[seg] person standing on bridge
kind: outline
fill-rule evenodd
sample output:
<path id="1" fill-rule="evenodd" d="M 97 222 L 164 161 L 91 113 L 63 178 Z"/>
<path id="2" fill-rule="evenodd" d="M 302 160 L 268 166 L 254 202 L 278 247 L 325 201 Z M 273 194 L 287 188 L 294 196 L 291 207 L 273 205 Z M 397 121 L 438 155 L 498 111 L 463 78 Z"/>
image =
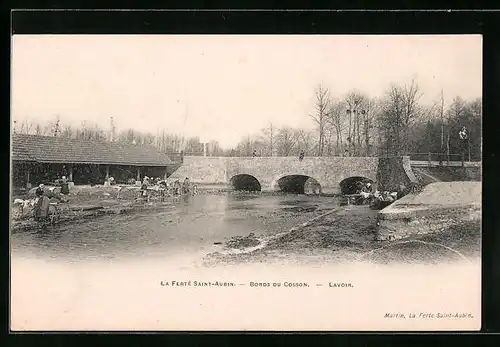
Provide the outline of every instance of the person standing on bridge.
<path id="1" fill-rule="evenodd" d="M 299 156 L 299 161 L 302 161 L 304 158 L 305 154 L 304 150 L 301 150 Z"/>

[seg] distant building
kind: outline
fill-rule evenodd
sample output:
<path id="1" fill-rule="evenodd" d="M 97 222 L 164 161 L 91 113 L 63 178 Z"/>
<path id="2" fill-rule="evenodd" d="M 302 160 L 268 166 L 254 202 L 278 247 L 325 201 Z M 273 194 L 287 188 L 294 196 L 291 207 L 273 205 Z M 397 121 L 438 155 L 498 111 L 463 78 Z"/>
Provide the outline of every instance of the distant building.
<path id="1" fill-rule="evenodd" d="M 14 188 L 27 188 L 42 183 L 50 183 L 64 175 L 71 182 L 78 184 L 102 184 L 107 177 L 112 176 L 117 183 L 124 183 L 132 179 L 140 180 L 146 175 L 150 177 L 167 177 L 181 165 L 152 146 L 138 145 L 131 145 L 113 142 L 90 140 L 81 140 L 59 137 L 18 134 L 12 134 L 12 178 Z"/>

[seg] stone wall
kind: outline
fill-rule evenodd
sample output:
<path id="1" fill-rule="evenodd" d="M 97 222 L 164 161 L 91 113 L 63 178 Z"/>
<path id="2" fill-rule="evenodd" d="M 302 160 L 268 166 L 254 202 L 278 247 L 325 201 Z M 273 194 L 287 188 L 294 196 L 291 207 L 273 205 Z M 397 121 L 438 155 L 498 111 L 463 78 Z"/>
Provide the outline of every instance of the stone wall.
<path id="1" fill-rule="evenodd" d="M 230 158 L 224 157 L 212 157 L 190 156 L 185 156 L 182 166 L 171 174 L 167 180 L 167 181 L 172 182 L 178 179 L 182 181 L 188 176 L 193 183 L 202 184 L 227 184 L 230 177 L 227 176 L 227 163 Z"/>
<path id="2" fill-rule="evenodd" d="M 450 208 L 431 208 L 401 215 L 388 217 L 391 215 L 379 214 L 376 231 L 376 240 L 381 241 L 395 240 L 404 238 L 415 235 L 419 235 L 439 232 L 444 231 L 448 228 L 458 224 L 463 221 L 480 220 L 480 207 L 476 205 L 465 206 Z"/>
<path id="3" fill-rule="evenodd" d="M 481 221 L 481 203 L 482 189 L 480 182 L 438 182 L 427 185 L 423 191 L 418 194 L 409 194 L 385 208 L 378 213 L 376 235 L 376 240 L 390 240 L 399 239 L 414 235 L 438 232 L 465 221 Z"/>

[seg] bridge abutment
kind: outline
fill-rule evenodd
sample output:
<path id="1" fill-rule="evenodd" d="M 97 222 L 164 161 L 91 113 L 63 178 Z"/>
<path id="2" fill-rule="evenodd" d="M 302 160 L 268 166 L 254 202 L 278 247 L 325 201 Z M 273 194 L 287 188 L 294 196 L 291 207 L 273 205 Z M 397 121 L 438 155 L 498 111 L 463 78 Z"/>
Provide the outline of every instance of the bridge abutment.
<path id="1" fill-rule="evenodd" d="M 410 166 L 410 158 L 406 156 L 395 156 L 393 157 L 380 157 L 378 163 L 377 177 L 376 179 L 375 188 L 381 191 L 398 191 L 401 185 L 408 186 L 408 184 L 418 182 Z"/>

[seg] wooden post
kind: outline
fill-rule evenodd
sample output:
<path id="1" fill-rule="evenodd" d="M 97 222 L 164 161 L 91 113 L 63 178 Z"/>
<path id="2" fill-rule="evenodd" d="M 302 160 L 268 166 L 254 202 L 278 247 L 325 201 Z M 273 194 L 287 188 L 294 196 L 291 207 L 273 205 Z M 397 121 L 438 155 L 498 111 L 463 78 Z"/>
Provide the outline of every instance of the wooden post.
<path id="1" fill-rule="evenodd" d="M 468 136 L 468 162 L 471 162 L 471 158 L 470 143 L 470 136 Z"/>
<path id="2" fill-rule="evenodd" d="M 68 164 L 68 169 L 69 173 L 68 174 L 69 178 L 69 182 L 73 182 L 73 169 L 72 164 Z"/>
<path id="3" fill-rule="evenodd" d="M 137 167 L 137 176 L 136 181 L 140 181 L 140 167 Z"/>
<path id="4" fill-rule="evenodd" d="M 429 151 L 428 156 L 428 166 L 431 167 L 431 154 Z"/>
<path id="5" fill-rule="evenodd" d="M 29 189 L 31 188 L 30 179 L 30 170 L 28 169 L 27 168 L 26 184 L 26 188 Z"/>
<path id="6" fill-rule="evenodd" d="M 164 175 L 164 179 L 166 182 L 168 175 L 168 167 L 167 168 L 166 166 Z"/>
<path id="7" fill-rule="evenodd" d="M 106 178 L 105 176 L 106 182 L 109 178 L 109 171 L 110 167 L 108 164 L 106 167 Z"/>

